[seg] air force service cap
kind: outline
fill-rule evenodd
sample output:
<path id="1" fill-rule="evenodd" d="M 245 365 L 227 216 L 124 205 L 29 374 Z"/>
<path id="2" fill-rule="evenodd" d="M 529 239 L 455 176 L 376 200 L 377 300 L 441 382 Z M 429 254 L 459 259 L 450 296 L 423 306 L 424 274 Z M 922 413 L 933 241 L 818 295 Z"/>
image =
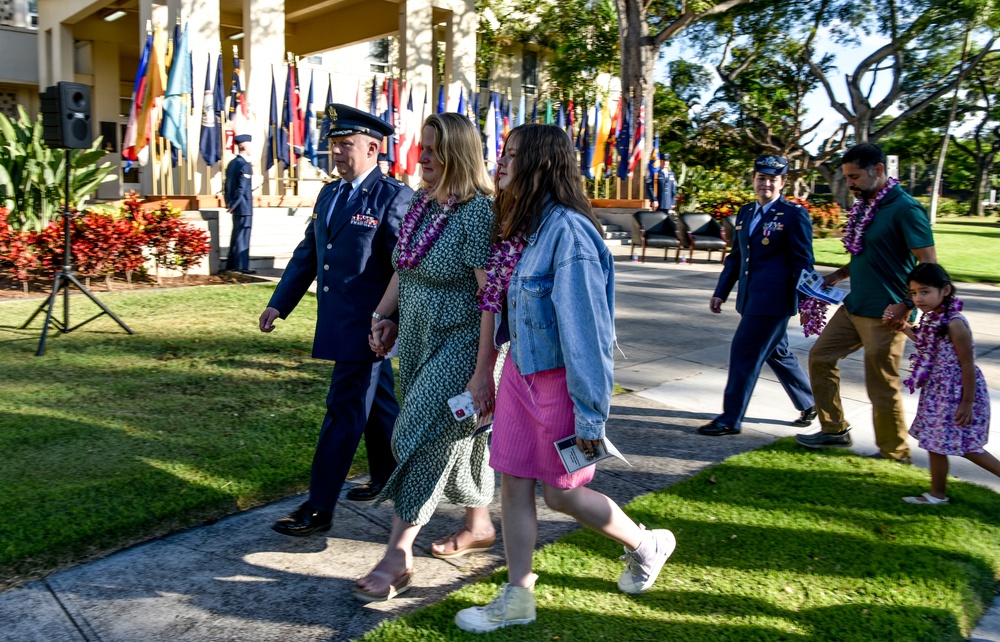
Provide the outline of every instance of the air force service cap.
<path id="1" fill-rule="evenodd" d="M 248 143 L 252 141 L 252 136 L 248 134 L 242 134 L 234 136 L 233 141 L 235 144 Z"/>
<path id="2" fill-rule="evenodd" d="M 765 154 L 757 157 L 754 164 L 754 171 L 758 173 L 772 175 L 783 175 L 787 174 L 788 168 L 788 163 L 786 159 L 780 156 L 772 154 Z"/>
<path id="3" fill-rule="evenodd" d="M 331 103 L 326 108 L 326 116 L 330 121 L 330 130 L 326 137 L 334 137 L 347 136 L 359 133 L 368 135 L 379 140 L 394 133 L 394 127 L 381 119 L 366 112 L 343 104 Z"/>

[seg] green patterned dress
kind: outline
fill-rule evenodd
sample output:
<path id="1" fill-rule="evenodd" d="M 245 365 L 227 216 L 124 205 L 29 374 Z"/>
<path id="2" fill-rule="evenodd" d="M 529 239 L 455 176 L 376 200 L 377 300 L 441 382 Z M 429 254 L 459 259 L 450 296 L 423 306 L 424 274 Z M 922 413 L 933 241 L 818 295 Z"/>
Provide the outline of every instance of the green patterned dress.
<path id="1" fill-rule="evenodd" d="M 480 332 L 481 314 L 475 296 L 478 286 L 473 268 L 484 268 L 488 259 L 493 224 L 492 199 L 479 193 L 468 202 L 456 207 L 435 243 L 414 269 L 399 270 L 399 367 L 402 404 L 392 437 L 392 449 L 398 465 L 378 499 L 394 501 L 396 515 L 410 524 L 427 524 L 440 501 L 467 507 L 488 505 L 493 498 L 495 483 L 494 471 L 488 465 L 488 434 L 474 437 L 475 419 L 455 421 L 446 400 L 464 391 L 475 370 Z M 413 239 L 422 237 L 427 220 L 418 225 Z M 398 247 L 392 260 L 399 261 Z M 423 195 L 421 190 L 410 205 Z M 430 209 L 441 207 L 434 201 Z"/>

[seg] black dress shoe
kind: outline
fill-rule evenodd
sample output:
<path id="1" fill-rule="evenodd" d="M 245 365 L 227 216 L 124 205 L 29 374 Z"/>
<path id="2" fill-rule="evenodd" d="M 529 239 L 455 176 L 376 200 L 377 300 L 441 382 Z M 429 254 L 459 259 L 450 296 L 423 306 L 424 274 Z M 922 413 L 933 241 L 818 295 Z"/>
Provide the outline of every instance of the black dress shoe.
<path id="1" fill-rule="evenodd" d="M 239 270 L 240 273 L 246 275 L 252 275 L 257 273 L 256 270 L 249 269 L 245 269 L 243 270 Z"/>
<path id="2" fill-rule="evenodd" d="M 346 498 L 352 501 L 370 501 L 375 499 L 380 493 L 383 487 L 383 484 L 368 483 L 356 486 L 347 491 Z"/>
<path id="3" fill-rule="evenodd" d="M 272 525 L 272 529 L 277 532 L 286 535 L 300 537 L 307 536 L 315 532 L 329 531 L 332 524 L 332 513 L 314 510 L 305 503 L 289 515 L 278 520 Z"/>
<path id="4" fill-rule="evenodd" d="M 697 430 L 700 434 L 710 436 L 719 436 L 735 434 L 740 434 L 740 430 L 720 423 L 714 420 L 700 427 Z"/>
<path id="5" fill-rule="evenodd" d="M 815 405 L 801 412 L 799 418 L 793 421 L 791 425 L 798 427 L 806 427 L 810 426 L 817 416 L 817 411 Z"/>

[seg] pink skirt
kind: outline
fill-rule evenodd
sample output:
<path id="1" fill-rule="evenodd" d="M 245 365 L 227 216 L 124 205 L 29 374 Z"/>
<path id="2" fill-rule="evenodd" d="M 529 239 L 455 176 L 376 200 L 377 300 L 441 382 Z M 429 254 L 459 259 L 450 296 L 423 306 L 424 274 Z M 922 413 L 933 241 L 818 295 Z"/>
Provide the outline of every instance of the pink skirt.
<path id="1" fill-rule="evenodd" d="M 571 474 L 567 473 L 553 443 L 575 434 L 575 421 L 572 401 L 568 393 L 565 368 L 557 368 L 523 376 L 518 371 L 512 358 L 508 356 L 503 369 L 497 395 L 492 439 L 490 449 L 490 466 L 499 472 L 523 478 L 536 479 L 556 488 L 570 489 L 585 485 L 593 479 L 596 466 L 592 465 Z"/>

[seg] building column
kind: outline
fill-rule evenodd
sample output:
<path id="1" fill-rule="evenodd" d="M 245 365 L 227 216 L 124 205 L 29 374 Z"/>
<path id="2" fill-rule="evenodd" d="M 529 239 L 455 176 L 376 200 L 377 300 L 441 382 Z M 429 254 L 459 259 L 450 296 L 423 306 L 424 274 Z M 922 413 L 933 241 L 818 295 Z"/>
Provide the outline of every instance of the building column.
<path id="1" fill-rule="evenodd" d="M 405 0 L 400 6 L 400 68 L 409 87 L 416 90 L 416 95 L 422 101 L 426 92 L 433 92 L 433 55 L 434 37 L 433 8 L 430 0 Z M 431 106 L 435 105 L 436 95 L 430 95 L 427 100 Z"/>
<path id="2" fill-rule="evenodd" d="M 214 83 L 217 60 L 220 53 L 220 0 L 169 0 L 171 25 L 179 18 L 182 28 L 187 27 L 189 46 L 192 57 L 192 92 L 191 101 L 193 108 L 188 110 L 188 162 L 193 164 L 193 180 L 186 183 L 185 192 L 200 195 L 218 194 L 222 189 L 223 164 L 221 160 L 212 167 L 208 167 L 200 155 L 199 147 L 201 130 L 202 110 L 205 101 L 204 90 L 207 70 L 210 62 L 210 81 Z M 224 138 L 221 127 L 221 122 L 217 122 L 220 141 Z"/>
<path id="3" fill-rule="evenodd" d="M 452 0 L 458 4 L 453 9 L 450 24 L 450 33 L 451 39 L 449 44 L 451 75 L 451 81 L 471 90 L 476 91 L 476 61 L 478 16 L 475 6 L 475 0 Z"/>
<path id="4" fill-rule="evenodd" d="M 119 106 L 120 82 L 119 49 L 118 44 L 94 40 L 91 45 L 92 67 L 93 71 L 92 112 L 93 133 L 95 138 L 102 134 L 103 124 L 108 122 L 113 126 L 114 140 L 104 140 L 105 145 L 112 144 L 115 151 L 109 153 L 101 161 L 111 163 L 115 169 L 113 173 L 115 180 L 106 182 L 98 186 L 97 193 L 98 198 L 107 199 L 116 199 L 121 197 L 121 185 L 122 181 L 120 148 L 121 144 Z"/>
<path id="5" fill-rule="evenodd" d="M 61 81 L 74 81 L 75 77 L 74 68 L 74 42 L 72 32 L 72 26 L 57 22 L 46 20 L 44 14 L 39 14 L 39 37 L 38 41 L 39 53 L 39 85 L 42 90 Z"/>
<path id="6" fill-rule="evenodd" d="M 399 68 L 403 79 L 412 93 L 414 108 L 419 111 L 426 102 L 429 109 L 433 111 L 437 95 L 428 92 L 433 92 L 433 72 L 434 38 L 433 8 L 430 0 L 405 0 L 399 4 Z M 420 184 L 419 173 L 413 176 L 404 175 L 403 180 L 410 186 L 415 188 Z"/>
<path id="7" fill-rule="evenodd" d="M 12 21 L 14 26 L 27 28 L 31 26 L 28 23 L 28 4 L 27 0 L 13 0 L 12 4 L 13 14 L 13 19 Z"/>
<path id="8" fill-rule="evenodd" d="M 249 104 L 255 115 L 255 123 L 252 131 L 254 155 L 257 159 L 256 170 L 264 179 L 263 194 L 283 193 L 276 178 L 280 163 L 275 165 L 270 172 L 264 173 L 267 130 L 273 69 L 280 69 L 285 56 L 285 9 L 284 0 L 243 0 L 243 66 L 246 85 L 245 91 Z M 282 91 L 283 78 L 275 78 L 277 90 Z"/>
<path id="9" fill-rule="evenodd" d="M 145 46 L 147 35 L 147 24 L 154 30 L 159 27 L 168 31 L 168 39 L 171 35 L 173 25 L 169 20 L 169 10 L 165 0 L 160 1 L 148 0 L 139 0 L 139 22 L 138 26 L 140 49 Z M 154 181 L 157 169 L 162 171 L 162 159 L 154 166 L 153 157 L 160 158 L 160 154 L 156 152 L 156 137 L 154 136 L 145 149 L 140 155 L 140 159 L 145 157 L 148 161 L 143 165 L 140 161 L 138 171 L 139 175 L 140 195 L 147 196 L 154 194 Z M 162 183 L 158 191 L 162 193 Z"/>

